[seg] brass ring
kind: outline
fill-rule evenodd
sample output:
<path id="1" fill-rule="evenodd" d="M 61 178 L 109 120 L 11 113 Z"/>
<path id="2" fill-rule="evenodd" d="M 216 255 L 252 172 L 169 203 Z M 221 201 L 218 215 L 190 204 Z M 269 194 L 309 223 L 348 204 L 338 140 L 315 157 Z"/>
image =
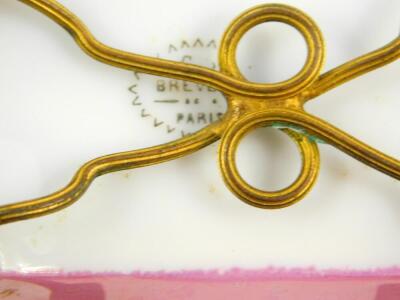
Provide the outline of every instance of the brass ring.
<path id="1" fill-rule="evenodd" d="M 319 170 L 319 153 L 317 145 L 307 137 L 290 129 L 283 129 L 284 132 L 290 136 L 297 145 L 301 154 L 302 160 L 302 168 L 300 173 L 296 180 L 289 187 L 273 192 L 265 191 L 255 188 L 247 183 L 239 174 L 236 164 L 236 152 L 240 142 L 251 130 L 259 127 L 270 126 L 279 121 L 273 112 L 266 111 L 249 114 L 243 117 L 237 122 L 232 124 L 226 131 L 221 140 L 219 152 L 219 161 L 220 167 L 225 183 L 235 195 L 248 204 L 262 208 L 266 208 L 270 209 L 277 208 L 281 208 L 292 205 L 302 199 L 309 191 L 315 182 L 317 178 Z"/>
<path id="2" fill-rule="evenodd" d="M 219 59 L 221 72 L 243 80 L 247 81 L 241 73 L 236 62 L 236 52 L 237 46 L 240 40 L 245 33 L 256 25 L 266 22 L 276 21 L 285 23 L 297 29 L 302 35 L 307 45 L 308 53 L 306 61 L 303 67 L 298 73 L 288 80 L 276 83 L 268 83 L 262 84 L 269 89 L 270 96 L 290 97 L 298 93 L 309 86 L 318 77 L 323 66 L 325 55 L 324 43 L 322 34 L 313 20 L 304 13 L 292 7 L 278 4 L 266 4 L 251 9 L 238 16 L 228 27 L 222 39 L 219 51 Z"/>

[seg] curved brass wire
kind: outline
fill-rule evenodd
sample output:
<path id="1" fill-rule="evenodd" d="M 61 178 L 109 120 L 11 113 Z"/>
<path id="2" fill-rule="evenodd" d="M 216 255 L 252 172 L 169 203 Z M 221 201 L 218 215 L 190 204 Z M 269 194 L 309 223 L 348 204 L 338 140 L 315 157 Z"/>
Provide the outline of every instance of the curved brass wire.
<path id="1" fill-rule="evenodd" d="M 191 136 L 174 141 L 166 144 L 148 148 L 114 154 L 98 158 L 88 162 L 80 168 L 71 181 L 66 187 L 55 193 L 47 196 L 23 202 L 8 205 L 0 206 L 0 224 L 36 217 L 60 210 L 72 204 L 83 195 L 93 180 L 97 177 L 111 172 L 147 166 L 178 158 L 194 152 L 212 143 L 217 140 L 223 127 L 219 123 L 215 123 L 206 130 L 202 130 Z"/>
<path id="2" fill-rule="evenodd" d="M 320 164 L 318 147 L 315 142 L 310 142 L 307 137 L 294 131 L 285 129 L 283 130 L 297 145 L 301 153 L 302 163 L 302 169 L 299 176 L 289 187 L 274 192 L 265 191 L 255 188 L 248 184 L 240 175 L 235 162 L 235 156 L 238 145 L 241 139 L 251 130 L 258 127 L 271 126 L 274 122 L 270 120 L 269 115 L 270 111 L 264 111 L 269 114 L 260 118 L 250 114 L 240 120 L 228 129 L 221 141 L 219 160 L 225 183 L 235 195 L 248 204 L 261 208 L 275 209 L 289 206 L 301 200 L 311 189 L 317 178 Z"/>
<path id="3" fill-rule="evenodd" d="M 304 130 L 374 168 L 400 180 L 400 161 L 376 150 L 326 122 L 305 112 L 303 106 L 305 102 L 339 85 L 400 58 L 400 36 L 382 48 L 355 59 L 324 74 L 320 75 L 325 56 L 324 44 L 322 34 L 312 19 L 302 12 L 292 7 L 278 4 L 268 4 L 257 6 L 243 13 L 232 22 L 224 34 L 219 52 L 220 72 L 200 66 L 140 55 L 123 51 L 106 46 L 97 40 L 77 17 L 56 1 L 52 0 L 19 0 L 43 13 L 65 28 L 88 55 L 104 63 L 118 67 L 141 72 L 201 83 L 217 89 L 224 93 L 228 102 L 228 110 L 223 119 L 190 136 L 162 145 L 100 157 L 85 164 L 66 187 L 55 193 L 41 198 L 0 206 L 0 224 L 37 217 L 57 211 L 75 202 L 86 190 L 96 177 L 110 172 L 146 166 L 174 159 L 196 151 L 222 138 L 219 154 L 219 160 L 222 174 L 227 185 L 239 198 L 249 204 L 264 208 L 281 208 L 297 202 L 308 193 L 316 180 L 320 164 L 317 144 L 305 135 L 297 132 L 296 128 Z M 244 33 L 257 24 L 269 21 L 284 22 L 296 28 L 303 36 L 308 47 L 307 60 L 302 70 L 292 78 L 283 82 L 272 84 L 264 84 L 249 82 L 242 75 L 236 65 L 235 56 L 237 45 Z M 261 126 L 272 126 L 276 124 L 288 127 L 282 130 L 290 136 L 298 146 L 302 156 L 303 165 L 300 175 L 292 185 L 282 190 L 273 192 L 261 191 L 247 184 L 240 176 L 235 163 L 235 153 L 240 140 L 252 129 Z"/>

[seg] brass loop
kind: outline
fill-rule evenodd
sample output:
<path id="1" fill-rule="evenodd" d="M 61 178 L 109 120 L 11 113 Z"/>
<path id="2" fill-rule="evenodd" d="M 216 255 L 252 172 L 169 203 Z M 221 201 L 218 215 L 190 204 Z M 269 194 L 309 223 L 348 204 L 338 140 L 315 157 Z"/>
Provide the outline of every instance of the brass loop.
<path id="1" fill-rule="evenodd" d="M 237 46 L 240 40 L 246 32 L 255 26 L 265 22 L 272 22 L 272 21 L 285 23 L 295 28 L 303 37 L 307 45 L 308 53 L 306 61 L 303 67 L 298 73 L 288 80 L 276 83 L 263 83 L 271 96 L 290 97 L 300 92 L 312 84 L 319 75 L 323 66 L 325 55 L 324 43 L 322 34 L 313 20 L 304 13 L 292 7 L 279 4 L 265 4 L 253 8 L 238 16 L 228 27 L 222 39 L 219 51 L 219 59 L 221 72 L 248 82 L 241 73 L 236 62 L 236 54 Z"/>
<path id="2" fill-rule="evenodd" d="M 260 113 L 255 113 L 247 115 L 231 125 L 226 131 L 222 138 L 219 151 L 219 161 L 220 167 L 225 183 L 235 195 L 248 204 L 262 208 L 274 209 L 289 206 L 301 200 L 309 191 L 315 182 L 317 178 L 319 170 L 319 152 L 316 143 L 310 140 L 305 136 L 293 130 L 287 129 L 282 130 L 296 143 L 301 154 L 302 162 L 302 168 L 300 173 L 296 180 L 288 187 L 274 192 L 264 191 L 256 188 L 248 184 L 240 175 L 236 165 L 236 151 L 241 140 L 252 130 L 260 127 L 271 126 L 276 121 L 273 114 L 266 112 Z"/>

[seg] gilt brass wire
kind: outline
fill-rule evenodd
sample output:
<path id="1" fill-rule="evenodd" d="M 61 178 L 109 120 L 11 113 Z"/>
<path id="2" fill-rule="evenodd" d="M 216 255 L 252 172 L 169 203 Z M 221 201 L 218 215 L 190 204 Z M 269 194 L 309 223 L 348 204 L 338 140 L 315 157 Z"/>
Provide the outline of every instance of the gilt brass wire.
<path id="1" fill-rule="evenodd" d="M 318 27 L 310 17 L 297 9 L 286 5 L 276 4 L 259 5 L 239 15 L 228 27 L 223 37 L 219 51 L 219 71 L 191 64 L 150 57 L 127 52 L 109 47 L 98 41 L 78 18 L 55 0 L 19 0 L 44 14 L 45 14 L 67 30 L 84 52 L 99 61 L 120 68 L 199 83 L 219 90 L 225 95 L 229 108 L 222 119 L 189 136 L 158 146 L 113 154 L 95 159 L 82 166 L 66 187 L 50 195 L 27 201 L 0 206 L 0 224 L 8 223 L 36 217 L 54 212 L 69 206 L 82 196 L 95 178 L 107 173 L 151 165 L 178 158 L 194 152 L 220 139 L 219 162 L 222 175 L 227 186 L 238 198 L 251 205 L 263 208 L 282 208 L 293 204 L 302 199 L 311 189 L 317 178 L 320 164 L 318 146 L 312 136 L 322 140 L 362 162 L 396 179 L 400 179 L 400 161 L 369 146 L 330 124 L 306 112 L 303 107 L 306 102 L 352 79 L 397 60 L 400 56 L 400 36 L 385 46 L 346 63 L 323 74 L 321 72 L 325 57 L 324 39 Z M 251 28 L 261 23 L 272 21 L 286 23 L 299 31 L 304 38 L 308 51 L 306 62 L 298 74 L 283 82 L 268 84 L 249 82 L 240 72 L 236 63 L 236 49 L 241 38 Z M 281 190 L 272 192 L 259 190 L 248 184 L 240 175 L 235 162 L 236 150 L 242 138 L 253 129 L 262 126 L 275 126 L 277 123 L 299 148 L 302 159 L 302 168 L 300 174 L 292 185 Z"/>

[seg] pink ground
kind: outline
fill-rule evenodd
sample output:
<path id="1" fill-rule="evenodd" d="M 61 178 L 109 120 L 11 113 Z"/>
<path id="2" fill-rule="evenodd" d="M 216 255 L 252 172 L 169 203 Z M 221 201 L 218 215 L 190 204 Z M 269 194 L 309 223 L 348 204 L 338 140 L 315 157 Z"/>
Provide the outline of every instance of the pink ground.
<path id="1" fill-rule="evenodd" d="M 185 271 L 173 273 L 136 273 L 128 274 L 106 273 L 102 274 L 82 273 L 69 274 L 63 273 L 36 273 L 32 274 L 0 273 L 0 299 L 64 300 L 90 300 L 94 299 L 104 300 L 108 299 L 131 300 L 196 299 L 253 300 L 263 299 L 280 300 L 286 299 L 307 300 L 332 300 L 340 299 L 363 300 L 400 300 L 400 269 L 396 268 L 370 271 L 346 271 L 340 270 L 318 271 L 314 269 L 283 269 L 269 268 L 261 270 L 247 270 L 235 269 L 222 273 L 215 271 Z"/>

